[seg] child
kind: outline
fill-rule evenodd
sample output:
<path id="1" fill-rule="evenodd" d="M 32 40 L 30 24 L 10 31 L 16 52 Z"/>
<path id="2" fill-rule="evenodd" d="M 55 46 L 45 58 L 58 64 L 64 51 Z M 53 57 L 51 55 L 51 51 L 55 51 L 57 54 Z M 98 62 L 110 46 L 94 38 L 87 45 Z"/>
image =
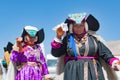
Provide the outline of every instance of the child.
<path id="1" fill-rule="evenodd" d="M 12 53 L 11 55 L 11 59 L 13 63 L 16 63 L 17 67 L 17 72 L 15 78 L 15 80 L 41 80 L 46 79 L 44 80 L 49 80 L 50 77 L 48 75 L 49 72 L 48 71 L 45 59 L 40 45 L 37 44 L 41 43 L 44 39 L 44 33 L 43 29 L 39 30 L 35 27 L 31 26 L 26 26 L 23 31 L 22 36 L 23 37 L 16 38 L 16 43 L 13 47 Z"/>

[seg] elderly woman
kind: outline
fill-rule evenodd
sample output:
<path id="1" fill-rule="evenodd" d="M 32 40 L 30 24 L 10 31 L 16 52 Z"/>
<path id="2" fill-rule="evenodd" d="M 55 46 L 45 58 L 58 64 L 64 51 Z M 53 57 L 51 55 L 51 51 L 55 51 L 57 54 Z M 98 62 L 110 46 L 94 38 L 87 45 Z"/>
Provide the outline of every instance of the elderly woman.
<path id="1" fill-rule="evenodd" d="M 81 13 L 79 14 L 73 14 L 69 15 L 65 22 L 66 24 L 67 22 L 68 30 L 65 35 L 63 38 L 63 36 L 65 32 L 62 27 L 57 28 L 56 33 L 57 33 L 56 37 L 52 43 L 51 44 L 52 48 L 51 52 L 53 56 L 58 57 L 65 55 L 64 60 L 65 64 L 64 71 L 64 80 L 105 80 L 104 75 L 102 69 L 101 59 L 111 66 L 113 68 L 116 70 L 118 70 L 120 66 L 120 62 L 119 59 L 114 57 L 111 52 L 104 43 L 100 39 L 95 33 L 99 28 L 99 24 L 96 18 L 90 14 L 88 15 L 85 13 Z M 117 80 L 117 78 L 112 75 L 111 79 L 108 80 Z"/>

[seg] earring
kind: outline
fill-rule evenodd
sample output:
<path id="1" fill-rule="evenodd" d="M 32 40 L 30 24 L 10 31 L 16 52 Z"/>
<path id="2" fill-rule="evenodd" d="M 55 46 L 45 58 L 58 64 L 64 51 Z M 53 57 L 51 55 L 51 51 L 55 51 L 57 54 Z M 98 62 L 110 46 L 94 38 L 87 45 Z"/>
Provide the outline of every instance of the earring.
<path id="1" fill-rule="evenodd" d="M 27 42 L 27 37 L 25 35 L 24 40 L 24 42 Z"/>
<path id="2" fill-rule="evenodd" d="M 35 40 L 36 43 L 38 39 L 38 38 L 36 35 Z"/>
<path id="3" fill-rule="evenodd" d="M 71 28 L 73 28 L 73 24 L 70 24 L 69 27 L 69 32 L 72 33 L 73 33 L 73 29 Z"/>
<path id="4" fill-rule="evenodd" d="M 85 24 L 85 30 L 88 31 L 88 23 L 87 22 L 83 23 Z"/>

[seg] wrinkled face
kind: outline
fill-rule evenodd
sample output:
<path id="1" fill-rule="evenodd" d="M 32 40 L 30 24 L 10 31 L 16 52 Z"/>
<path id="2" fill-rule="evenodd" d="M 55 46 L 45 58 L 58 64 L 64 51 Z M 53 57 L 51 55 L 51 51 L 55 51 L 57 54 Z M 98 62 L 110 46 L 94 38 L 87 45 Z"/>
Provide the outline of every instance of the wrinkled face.
<path id="1" fill-rule="evenodd" d="M 74 33 L 80 35 L 78 34 L 82 34 L 85 30 L 85 26 L 84 23 L 80 23 L 82 24 L 73 24 L 73 31 Z"/>
<path id="2" fill-rule="evenodd" d="M 35 43 L 36 39 L 36 37 L 29 37 L 31 36 L 27 34 L 26 37 L 26 43 L 30 45 L 33 45 Z"/>

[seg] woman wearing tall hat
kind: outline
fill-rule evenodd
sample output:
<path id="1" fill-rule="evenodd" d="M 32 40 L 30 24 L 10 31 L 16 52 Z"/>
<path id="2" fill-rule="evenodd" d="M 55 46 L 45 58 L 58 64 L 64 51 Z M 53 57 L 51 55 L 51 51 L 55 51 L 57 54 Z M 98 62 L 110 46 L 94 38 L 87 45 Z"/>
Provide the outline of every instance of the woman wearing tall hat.
<path id="1" fill-rule="evenodd" d="M 16 63 L 17 72 L 16 73 L 15 80 L 49 80 L 50 76 L 47 74 L 49 73 L 47 68 L 46 61 L 44 56 L 40 45 L 37 45 L 43 42 L 44 38 L 44 33 L 43 29 L 39 30 L 35 27 L 31 26 L 26 26 L 23 30 L 22 36 L 18 38 L 16 38 L 16 43 L 13 47 L 12 53 L 11 55 L 11 59 L 13 63 Z"/>
<path id="2" fill-rule="evenodd" d="M 108 48 L 106 44 L 104 43 L 103 39 L 99 37 L 96 33 L 97 30 L 98 32 L 99 27 L 99 23 L 95 17 L 90 14 L 82 13 L 78 14 L 70 14 L 63 25 L 58 25 L 56 28 L 56 37 L 51 44 L 52 48 L 51 51 L 52 55 L 56 57 L 60 57 L 64 55 L 64 58 L 60 58 L 65 60 L 64 61 L 65 64 L 63 72 L 64 72 L 64 80 L 106 80 L 103 73 L 102 68 L 103 66 L 104 68 L 108 74 L 108 76 L 107 74 L 108 80 L 118 80 L 113 69 L 116 70 L 120 70 L 120 60 L 112 55 L 112 53 Z M 59 67 L 58 69 L 60 70 Z M 67 29 L 68 27 L 68 31 Z M 62 61 L 61 59 L 60 61 Z"/>

